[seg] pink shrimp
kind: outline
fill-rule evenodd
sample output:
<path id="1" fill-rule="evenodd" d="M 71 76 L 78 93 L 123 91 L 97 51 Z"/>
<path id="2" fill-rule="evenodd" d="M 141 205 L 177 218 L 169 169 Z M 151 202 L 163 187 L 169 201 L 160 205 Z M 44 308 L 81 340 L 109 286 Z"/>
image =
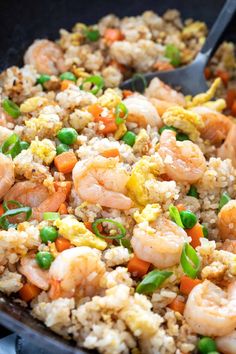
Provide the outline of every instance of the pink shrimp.
<path id="1" fill-rule="evenodd" d="M 35 255 L 31 254 L 21 258 L 21 262 L 19 268 L 18 266 L 18 271 L 26 277 L 29 282 L 33 284 L 39 288 L 43 290 L 47 290 L 49 286 L 48 275 L 48 271 L 42 270 L 38 265 L 35 259 Z"/>

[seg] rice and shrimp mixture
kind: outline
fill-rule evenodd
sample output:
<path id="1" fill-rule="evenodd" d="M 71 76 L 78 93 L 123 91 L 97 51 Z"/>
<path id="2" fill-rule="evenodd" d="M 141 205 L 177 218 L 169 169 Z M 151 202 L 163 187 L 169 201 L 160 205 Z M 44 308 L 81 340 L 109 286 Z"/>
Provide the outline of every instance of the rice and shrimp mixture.
<path id="1" fill-rule="evenodd" d="M 211 83 L 209 90 L 194 97 L 184 95 L 154 78 L 142 94 L 117 88 L 122 81 L 136 73 L 170 69 L 190 62 L 201 48 L 207 35 L 206 24 L 190 20 L 183 22 L 177 10 L 169 10 L 161 17 L 149 10 L 139 16 L 120 19 L 113 15 L 106 16 L 93 26 L 77 23 L 71 32 L 60 30 L 60 41 L 37 40 L 25 52 L 23 68 L 11 67 L 0 74 L 0 199 L 0 290 L 30 309 L 32 316 L 44 322 L 47 327 L 65 338 L 72 340 L 80 347 L 94 349 L 103 354 L 166 354 L 211 353 L 236 354 L 236 121 L 235 46 L 231 43 L 222 43 L 205 72 Z"/>

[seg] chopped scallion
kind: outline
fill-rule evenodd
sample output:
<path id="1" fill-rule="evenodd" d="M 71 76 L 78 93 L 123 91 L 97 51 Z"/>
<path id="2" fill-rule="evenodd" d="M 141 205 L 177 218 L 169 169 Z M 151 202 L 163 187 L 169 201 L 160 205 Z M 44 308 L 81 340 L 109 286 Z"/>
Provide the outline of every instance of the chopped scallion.
<path id="1" fill-rule="evenodd" d="M 96 220 L 92 223 L 92 229 L 96 236 L 97 236 L 104 239 L 120 239 L 126 236 L 126 230 L 122 224 L 118 222 L 111 219 L 101 218 Z M 109 236 L 103 235 L 99 232 L 98 227 L 102 222 L 110 223 L 114 225 L 120 232 L 120 233 L 114 236 Z"/>
<path id="2" fill-rule="evenodd" d="M 5 112 L 15 119 L 17 119 L 20 115 L 21 114 L 20 109 L 17 104 L 16 104 L 12 101 L 9 99 L 4 99 L 2 103 L 2 106 Z"/>
<path id="3" fill-rule="evenodd" d="M 115 111 L 115 123 L 118 125 L 122 123 L 124 123 L 125 120 L 128 116 L 128 110 L 124 103 L 121 102 L 116 106 Z"/>
<path id="4" fill-rule="evenodd" d="M 136 289 L 136 292 L 141 293 L 151 293 L 153 292 L 164 283 L 165 280 L 170 277 L 173 273 L 174 272 L 166 271 L 162 270 L 162 271 L 155 269 L 147 274 L 144 278 L 139 284 Z"/>
<path id="5" fill-rule="evenodd" d="M 200 268 L 200 260 L 195 250 L 190 244 L 186 243 L 185 244 L 182 251 L 181 258 L 180 262 L 183 270 L 185 274 L 193 279 L 195 279 L 196 278 Z"/>
<path id="6" fill-rule="evenodd" d="M 1 152 L 6 155 L 11 155 L 12 157 L 13 158 L 17 156 L 21 151 L 21 148 L 19 136 L 17 134 L 13 134 L 2 144 L 1 148 Z"/>
<path id="7" fill-rule="evenodd" d="M 224 205 L 226 205 L 231 199 L 227 192 L 224 192 L 221 196 L 220 198 L 218 211 L 220 211 Z"/>
<path id="8" fill-rule="evenodd" d="M 60 218 L 60 214 L 57 212 L 44 212 L 43 215 L 43 220 L 49 220 L 53 221 L 58 219 Z"/>
<path id="9" fill-rule="evenodd" d="M 32 209 L 29 207 L 20 207 L 22 208 L 12 209 L 8 209 L 0 218 L 0 227 L 5 230 L 7 230 L 12 227 L 12 228 L 16 228 L 17 226 L 17 224 L 11 224 L 8 220 L 7 218 L 9 217 L 16 216 L 16 215 L 24 213 L 26 215 L 25 218 L 26 222 L 31 217 L 32 213 Z"/>
<path id="10" fill-rule="evenodd" d="M 105 84 L 104 80 L 101 76 L 97 75 L 93 75 L 85 79 L 81 85 L 80 84 L 80 89 L 84 90 L 84 84 L 89 83 L 90 83 L 94 86 L 93 87 L 90 91 L 91 93 L 95 95 L 103 88 Z"/>
<path id="11" fill-rule="evenodd" d="M 181 219 L 180 214 L 177 208 L 178 207 L 175 207 L 172 203 L 169 207 L 169 211 L 171 219 L 179 226 L 182 228 L 184 228 L 184 226 Z"/>

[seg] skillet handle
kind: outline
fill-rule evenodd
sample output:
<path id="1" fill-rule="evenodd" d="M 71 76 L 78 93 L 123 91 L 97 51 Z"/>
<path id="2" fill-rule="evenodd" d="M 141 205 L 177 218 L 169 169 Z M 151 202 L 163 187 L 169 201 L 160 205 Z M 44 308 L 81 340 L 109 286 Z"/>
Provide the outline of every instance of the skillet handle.
<path id="1" fill-rule="evenodd" d="M 206 64 L 207 63 L 219 40 L 234 14 L 236 10 L 236 0 L 227 0 L 223 7 L 214 24 L 200 52 L 197 56 L 195 60 L 199 59 L 204 60 Z"/>

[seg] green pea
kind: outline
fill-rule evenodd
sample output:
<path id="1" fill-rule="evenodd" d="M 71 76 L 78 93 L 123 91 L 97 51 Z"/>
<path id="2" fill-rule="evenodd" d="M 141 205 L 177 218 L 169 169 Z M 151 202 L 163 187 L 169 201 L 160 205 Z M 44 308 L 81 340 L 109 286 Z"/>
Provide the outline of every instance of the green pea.
<path id="1" fill-rule="evenodd" d="M 217 352 L 217 347 L 215 342 L 212 338 L 208 337 L 202 337 L 198 342 L 197 347 L 200 352 L 200 353 L 205 354 L 209 354 L 211 352 Z"/>
<path id="2" fill-rule="evenodd" d="M 206 237 L 207 238 L 209 233 L 207 228 L 203 223 L 202 228 L 202 229 L 204 237 Z"/>
<path id="3" fill-rule="evenodd" d="M 60 143 L 62 144 L 60 144 L 56 147 L 56 151 L 57 155 L 58 155 L 69 150 L 71 148 L 66 144 Z"/>
<path id="4" fill-rule="evenodd" d="M 84 33 L 88 40 L 93 41 L 93 42 L 98 40 L 100 37 L 100 32 L 98 30 L 94 29 L 86 29 L 84 32 Z"/>
<path id="5" fill-rule="evenodd" d="M 51 77 L 49 75 L 43 74 L 41 75 L 40 76 L 37 80 L 36 82 L 39 84 L 41 84 L 43 87 L 43 84 L 51 79 Z"/>
<path id="6" fill-rule="evenodd" d="M 121 140 L 125 142 L 128 145 L 132 147 L 134 144 L 136 140 L 136 134 L 130 131 L 127 131 L 124 135 Z"/>
<path id="7" fill-rule="evenodd" d="M 165 48 L 165 58 L 166 56 L 169 60 L 170 58 L 170 63 L 175 67 L 180 65 L 181 61 L 181 57 L 179 49 L 173 44 L 167 44 Z"/>
<path id="8" fill-rule="evenodd" d="M 35 259 L 40 268 L 44 269 L 46 270 L 50 268 L 51 264 L 52 263 L 54 259 L 53 255 L 49 252 L 45 252 L 41 251 L 36 254 Z"/>
<path id="9" fill-rule="evenodd" d="M 71 72 L 65 72 L 61 74 L 60 77 L 61 80 L 68 80 L 76 82 L 77 80 L 76 76 Z"/>
<path id="10" fill-rule="evenodd" d="M 57 136 L 60 141 L 61 142 L 68 145 L 71 145 L 75 143 L 77 139 L 78 135 L 77 131 L 73 128 L 62 128 L 58 133 L 58 135 Z"/>
<path id="11" fill-rule="evenodd" d="M 177 141 L 181 141 L 190 140 L 187 134 L 183 133 L 177 133 L 176 138 Z"/>
<path id="12" fill-rule="evenodd" d="M 58 236 L 58 232 L 56 228 L 52 226 L 45 226 L 47 227 L 43 227 L 40 231 L 40 236 L 43 242 L 47 244 L 50 240 L 50 242 L 54 242 L 57 238 Z"/>
<path id="13" fill-rule="evenodd" d="M 180 214 L 181 220 L 184 226 L 184 228 L 191 228 L 196 225 L 197 221 L 198 221 L 196 215 L 189 210 L 183 210 L 185 211 L 181 211 Z"/>
<path id="14" fill-rule="evenodd" d="M 29 143 L 24 141 L 20 141 L 20 144 L 21 150 L 27 150 L 29 148 L 30 144 Z"/>
<path id="15" fill-rule="evenodd" d="M 199 195 L 196 187 L 192 185 L 191 185 L 189 190 L 187 194 L 189 196 L 195 197 L 195 198 L 199 199 Z"/>
<path id="16" fill-rule="evenodd" d="M 173 126 L 164 125 L 164 126 L 159 129 L 159 134 L 161 135 L 164 130 L 171 130 L 177 132 L 177 129 Z"/>

